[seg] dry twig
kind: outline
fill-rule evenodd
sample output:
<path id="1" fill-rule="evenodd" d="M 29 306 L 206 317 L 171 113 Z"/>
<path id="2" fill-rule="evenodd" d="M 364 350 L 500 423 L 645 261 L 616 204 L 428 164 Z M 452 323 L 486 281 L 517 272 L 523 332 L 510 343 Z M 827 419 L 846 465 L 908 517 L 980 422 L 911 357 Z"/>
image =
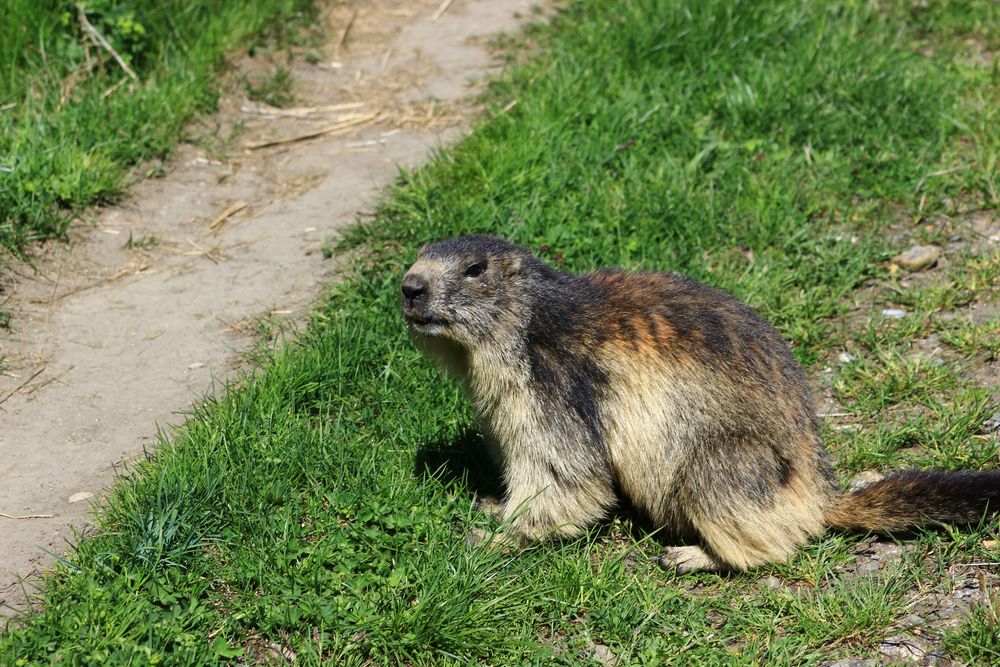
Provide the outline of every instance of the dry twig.
<path id="1" fill-rule="evenodd" d="M 34 372 L 25 380 L 9 391 L 0 398 L 0 404 L 5 403 L 10 398 L 33 380 L 45 370 L 46 366 L 43 366 Z"/>
<path id="2" fill-rule="evenodd" d="M 204 256 L 217 264 L 227 260 L 227 258 L 221 254 L 221 249 L 217 246 L 206 249 L 196 243 L 190 239 L 185 239 L 185 241 L 196 249 L 195 251 L 183 252 L 180 254 L 187 256 Z"/>
<path id="3" fill-rule="evenodd" d="M 53 302 L 103 285 L 117 280 L 123 277 L 143 272 L 149 265 L 141 264 L 137 266 L 131 265 L 127 268 L 123 269 L 112 275 L 98 280 L 92 283 L 72 288 L 61 294 L 51 296 L 48 301 L 33 300 L 32 303 L 47 303 L 51 306 Z"/>
<path id="4" fill-rule="evenodd" d="M 329 126 L 305 133 L 286 138 L 273 138 L 244 144 L 245 148 L 253 150 L 278 145 L 297 142 L 322 136 L 341 133 L 358 126 L 373 123 L 379 118 L 379 113 L 372 113 L 358 115 L 352 118 L 340 121 Z"/>
<path id="5" fill-rule="evenodd" d="M 59 380 L 70 372 L 75 369 L 75 365 L 72 365 L 63 372 L 57 375 L 50 377 L 25 391 L 25 395 L 29 395 L 39 391 L 53 382 L 58 381 Z"/>
<path id="6" fill-rule="evenodd" d="M 443 0 L 441 4 L 433 15 L 432 20 L 436 21 L 442 17 L 447 11 L 453 3 L 454 0 Z"/>
<path id="7" fill-rule="evenodd" d="M 208 229 L 217 234 L 222 225 L 228 218 L 245 209 L 249 205 L 244 201 L 237 201 L 228 207 L 211 221 L 208 226 Z"/>
<path id="8" fill-rule="evenodd" d="M 358 109 L 365 106 L 367 102 L 352 102 L 311 107 L 280 108 L 266 105 L 247 103 L 241 107 L 241 112 L 270 116 L 302 118 L 314 115 Z"/>
<path id="9" fill-rule="evenodd" d="M 77 5 L 78 15 L 81 26 L 95 42 L 103 48 L 112 56 L 127 75 L 134 80 L 138 80 L 138 76 L 103 36 L 89 21 L 86 15 L 83 5 L 78 3 Z"/>
<path id="10" fill-rule="evenodd" d="M 971 164 L 965 164 L 954 167 L 931 172 L 922 177 L 914 189 L 914 194 L 920 191 L 920 190 L 928 179 L 933 177 L 937 177 L 957 172 L 969 168 Z"/>
<path id="11" fill-rule="evenodd" d="M 115 92 L 119 88 L 129 80 L 128 78 L 123 78 L 111 86 L 101 94 L 102 99 L 105 99 Z"/>
<path id="12" fill-rule="evenodd" d="M 497 115 L 498 116 L 504 115 L 512 109 L 517 106 L 519 100 L 515 99 L 509 102 L 501 109 Z"/>
<path id="13" fill-rule="evenodd" d="M 355 10 L 342 33 L 335 48 L 335 53 L 339 55 L 341 48 L 346 46 L 348 38 L 358 16 L 358 11 Z"/>

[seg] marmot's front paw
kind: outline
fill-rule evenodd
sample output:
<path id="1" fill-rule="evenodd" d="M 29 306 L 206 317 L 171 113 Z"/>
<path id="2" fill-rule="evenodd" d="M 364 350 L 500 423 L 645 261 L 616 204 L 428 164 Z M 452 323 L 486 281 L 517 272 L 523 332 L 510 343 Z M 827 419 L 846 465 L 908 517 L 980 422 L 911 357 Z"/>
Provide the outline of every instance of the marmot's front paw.
<path id="1" fill-rule="evenodd" d="M 658 559 L 658 564 L 665 569 L 676 569 L 677 574 L 686 574 L 692 572 L 706 570 L 719 570 L 719 563 L 699 546 L 680 546 L 666 548 Z"/>
<path id="2" fill-rule="evenodd" d="M 469 531 L 466 537 L 467 543 L 471 545 L 480 545 L 485 543 L 492 534 L 488 529 L 477 526 L 473 526 Z"/>
<path id="3" fill-rule="evenodd" d="M 521 545 L 521 541 L 516 537 L 505 531 L 494 531 L 479 526 L 475 526 L 471 528 L 467 537 L 467 543 L 474 545 L 482 545 L 491 550 L 505 553 L 517 550 Z"/>

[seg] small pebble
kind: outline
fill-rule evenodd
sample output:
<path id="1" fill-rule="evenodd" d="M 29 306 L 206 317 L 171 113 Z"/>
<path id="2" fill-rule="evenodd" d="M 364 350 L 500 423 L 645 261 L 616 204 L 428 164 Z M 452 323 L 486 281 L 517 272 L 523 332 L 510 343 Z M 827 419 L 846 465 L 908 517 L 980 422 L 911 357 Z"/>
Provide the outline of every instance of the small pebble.
<path id="1" fill-rule="evenodd" d="M 899 319 L 904 318 L 906 314 L 904 310 L 898 309 L 883 309 L 881 312 L 884 317 L 894 319 Z"/>
<path id="2" fill-rule="evenodd" d="M 856 569 L 859 572 L 873 572 L 878 570 L 881 564 L 876 560 L 871 561 L 859 564 Z"/>
<path id="3" fill-rule="evenodd" d="M 1000 430 L 1000 410 L 996 410 L 984 423 L 983 428 L 986 433 L 992 433 Z"/>
<path id="4" fill-rule="evenodd" d="M 591 657 L 595 660 L 604 665 L 613 665 L 617 663 L 616 657 L 608 646 L 603 644 L 598 643 L 593 646 Z"/>
<path id="5" fill-rule="evenodd" d="M 849 484 L 848 490 L 852 492 L 859 491 L 874 483 L 884 479 L 884 475 L 874 470 L 867 470 L 859 473 L 852 478 Z"/>
<path id="6" fill-rule="evenodd" d="M 205 366 L 206 365 L 202 362 L 195 362 L 190 364 L 186 367 L 190 370 L 196 370 L 201 368 Z"/>
<path id="7" fill-rule="evenodd" d="M 920 662 L 930 650 L 930 645 L 925 641 L 909 635 L 898 635 L 888 638 L 880 644 L 879 649 L 881 656 L 889 662 Z"/>
<path id="8" fill-rule="evenodd" d="M 900 558 L 903 553 L 900 547 L 895 544 L 887 544 L 880 548 L 879 558 L 884 561 L 885 560 Z"/>
<path id="9" fill-rule="evenodd" d="M 905 252 L 893 258 L 892 262 L 909 271 L 918 271 L 932 267 L 936 264 L 940 256 L 940 249 L 935 246 L 914 246 Z"/>
<path id="10" fill-rule="evenodd" d="M 842 352 L 838 357 L 838 361 L 845 364 L 853 362 L 855 359 L 855 357 L 846 352 Z"/>
<path id="11" fill-rule="evenodd" d="M 94 494 L 90 492 L 79 492 L 72 495 L 68 498 L 68 503 L 77 503 L 92 498 Z"/>

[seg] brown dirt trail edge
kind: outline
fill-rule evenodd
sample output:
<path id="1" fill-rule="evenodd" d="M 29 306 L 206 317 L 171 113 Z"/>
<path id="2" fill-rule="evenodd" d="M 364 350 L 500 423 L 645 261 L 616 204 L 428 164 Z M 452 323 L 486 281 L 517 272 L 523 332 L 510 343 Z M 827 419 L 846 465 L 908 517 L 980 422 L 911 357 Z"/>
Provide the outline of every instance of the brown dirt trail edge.
<path id="1" fill-rule="evenodd" d="M 396 0 L 356 1 L 338 5 L 323 18 L 329 37 L 321 63 L 292 62 L 296 99 L 294 107 L 278 110 L 251 102 L 236 91 L 223 97 L 220 116 L 202 121 L 223 129 L 245 125 L 220 159 L 198 145 L 184 144 L 165 167 L 166 177 L 139 182 L 121 204 L 94 212 L 92 225 L 80 225 L 71 232 L 72 244 L 50 244 L 36 250 L 35 267 L 15 266 L 4 275 L 15 330 L 0 337 L 0 358 L 6 358 L 0 383 L 0 609 L 25 609 L 24 590 L 52 561 L 44 552 L 63 553 L 74 529 L 85 529 L 91 503 L 110 487 L 116 463 L 128 461 L 156 442 L 156 427 L 180 424 L 188 407 L 212 388 L 213 379 L 232 377 L 240 354 L 252 342 L 252 320 L 260 315 L 299 318 L 334 271 L 320 251 L 321 242 L 355 220 L 396 176 L 400 165 L 412 167 L 426 160 L 432 149 L 459 136 L 476 110 L 472 101 L 476 81 L 498 65 L 487 49 L 487 36 L 514 29 L 531 14 L 531 0 L 456 0 L 438 15 L 446 3 Z M 326 134 L 297 141 L 287 140 L 319 132 Z"/>

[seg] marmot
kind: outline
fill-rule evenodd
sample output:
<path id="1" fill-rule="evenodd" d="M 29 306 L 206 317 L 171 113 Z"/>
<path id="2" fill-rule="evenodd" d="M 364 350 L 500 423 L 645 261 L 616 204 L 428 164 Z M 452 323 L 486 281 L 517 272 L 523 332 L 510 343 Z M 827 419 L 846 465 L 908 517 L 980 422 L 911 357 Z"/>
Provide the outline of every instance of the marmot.
<path id="1" fill-rule="evenodd" d="M 990 504 L 999 509 L 1000 472 L 899 472 L 854 493 L 841 493 L 822 442 L 804 374 L 785 340 L 760 315 L 725 292 L 675 274 L 605 270 L 578 276 L 552 268 L 518 245 L 487 235 L 457 237 L 423 247 L 402 281 L 402 310 L 415 344 L 461 381 L 496 452 L 506 491 L 500 513 L 509 523 L 505 537 L 521 542 L 551 537 L 572 537 L 608 516 L 623 497 L 658 526 L 698 544 L 666 548 L 660 563 L 680 571 L 742 569 L 788 558 L 793 551 L 826 528 L 868 531 L 896 531 L 934 522 L 979 522 Z"/>

